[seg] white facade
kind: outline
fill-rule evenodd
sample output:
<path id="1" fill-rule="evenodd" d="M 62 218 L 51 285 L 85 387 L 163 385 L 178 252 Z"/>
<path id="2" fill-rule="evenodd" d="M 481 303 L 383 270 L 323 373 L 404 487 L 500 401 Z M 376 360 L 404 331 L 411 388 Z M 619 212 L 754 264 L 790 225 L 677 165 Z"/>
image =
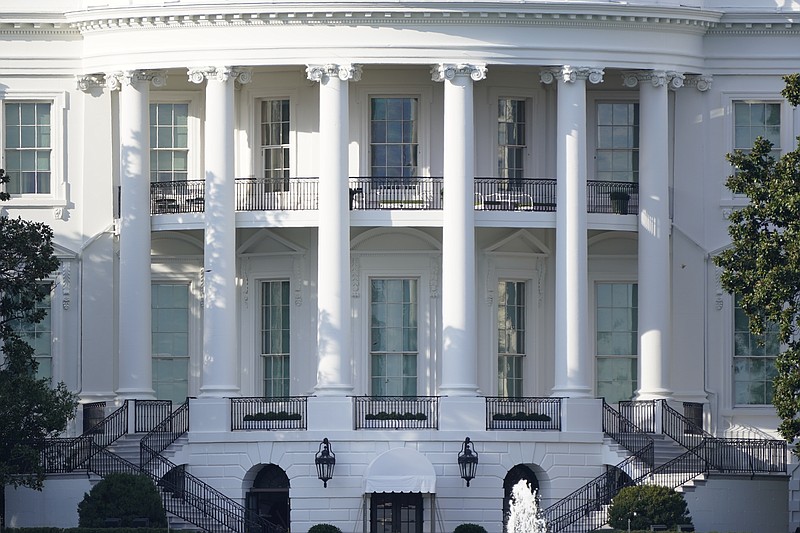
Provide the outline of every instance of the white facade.
<path id="1" fill-rule="evenodd" d="M 789 151 L 800 133 L 800 113 L 781 99 L 782 75 L 800 70 L 800 3 L 592 2 L 295 3 L 114 0 L 5 0 L 0 8 L 0 147 L 13 198 L 0 206 L 3 214 L 46 222 L 53 228 L 62 268 L 52 276 L 50 351 L 39 350 L 55 381 L 63 381 L 87 404 L 106 401 L 106 414 L 126 401 L 191 397 L 188 442 L 178 453 L 187 471 L 245 505 L 263 465 L 276 465 L 287 477 L 291 532 L 329 521 L 347 532 L 376 531 L 374 502 L 391 492 L 420 494 L 422 505 L 410 532 L 449 532 L 462 522 L 480 523 L 491 533 L 503 531 L 504 480 L 520 464 L 535 475 L 543 507 L 551 505 L 625 458 L 603 439 L 602 400 L 666 400 L 676 409 L 701 403 L 704 429 L 716 437 L 774 438 L 778 421 L 769 400 L 770 353 L 755 353 L 736 318 L 734 298 L 722 290 L 711 257 L 728 244 L 726 213 L 745 202 L 725 189 L 726 154 L 761 133 Z M 723 478 L 688 497 L 699 531 L 739 530 L 772 520 L 764 531 L 792 531 L 800 525 L 800 481 L 789 464 L 788 475 Z M 358 430 L 357 396 L 438 397 L 437 427 Z M 308 397 L 303 430 L 235 430 L 230 398 Z M 490 430 L 487 397 L 561 398 L 560 430 Z M 44 494 L 6 489 L 6 523 L 11 526 L 78 524 L 71 502 L 57 517 L 29 512 L 69 485 L 69 474 L 47 483 Z M 729 500 L 726 491 L 749 495 L 735 501 L 771 510 L 756 523 L 712 511 Z M 324 437 L 337 455 L 334 476 L 323 489 L 312 459 Z M 466 488 L 455 459 L 466 436 L 480 455 L 477 475 Z M 609 193 L 627 191 L 630 207 L 620 213 Z M 80 414 L 69 436 L 82 432 Z"/>

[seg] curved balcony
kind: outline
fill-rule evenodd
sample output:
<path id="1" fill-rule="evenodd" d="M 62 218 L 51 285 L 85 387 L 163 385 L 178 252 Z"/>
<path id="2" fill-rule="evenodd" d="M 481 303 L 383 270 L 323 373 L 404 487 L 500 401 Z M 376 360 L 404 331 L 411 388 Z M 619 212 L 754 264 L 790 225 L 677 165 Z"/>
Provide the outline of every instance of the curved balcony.
<path id="1" fill-rule="evenodd" d="M 349 206 L 351 210 L 442 210 L 444 193 L 442 177 L 395 178 L 353 177 L 349 181 Z M 531 178 L 509 179 L 479 177 L 474 179 L 474 205 L 476 210 L 501 211 L 533 211 L 554 212 L 556 208 L 556 180 L 552 178 Z M 310 177 L 272 180 L 237 178 L 235 182 L 236 211 L 302 211 L 319 209 L 318 178 Z M 205 209 L 205 182 L 200 180 L 151 183 L 151 214 L 200 213 Z M 633 214 L 638 213 L 638 183 L 599 181 L 588 181 L 586 193 L 588 213 Z"/>

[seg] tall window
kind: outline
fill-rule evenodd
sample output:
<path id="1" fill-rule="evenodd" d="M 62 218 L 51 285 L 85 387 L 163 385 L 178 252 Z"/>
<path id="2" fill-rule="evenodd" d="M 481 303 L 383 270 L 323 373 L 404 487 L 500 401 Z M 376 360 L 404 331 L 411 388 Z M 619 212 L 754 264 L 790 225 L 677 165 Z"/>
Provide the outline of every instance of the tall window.
<path id="1" fill-rule="evenodd" d="M 780 103 L 774 103 L 750 101 L 735 101 L 733 105 L 734 117 L 734 149 L 739 149 L 747 152 L 751 150 L 757 137 L 762 137 L 773 143 L 772 155 L 776 158 L 780 156 L 781 149 L 780 136 L 780 115 L 781 107 Z"/>
<path id="2" fill-rule="evenodd" d="M 174 403 L 183 403 L 188 396 L 189 338 L 189 284 L 156 283 L 152 285 L 151 293 L 152 341 L 152 370 L 153 388 L 158 399 L 170 400 Z"/>
<path id="3" fill-rule="evenodd" d="M 415 396 L 417 389 L 418 324 L 417 319 L 418 304 L 417 279 L 372 279 L 370 286 L 370 318 L 371 372 L 372 394 L 378 396 Z"/>
<path id="4" fill-rule="evenodd" d="M 51 103 L 41 102 L 6 102 L 4 106 L 5 124 L 4 139 L 5 169 L 10 179 L 5 189 L 11 194 L 51 194 L 52 162 L 51 115 Z"/>
<path id="5" fill-rule="evenodd" d="M 597 134 L 596 159 L 596 179 L 601 181 L 638 182 L 639 164 L 639 103 L 627 102 L 606 103 L 602 102 L 597 104 Z"/>
<path id="6" fill-rule="evenodd" d="M 186 181 L 188 177 L 188 121 L 189 105 L 185 103 L 155 103 L 150 105 L 150 178 L 152 182 Z"/>
<path id="7" fill-rule="evenodd" d="M 30 345 L 34 351 L 34 358 L 38 364 L 36 378 L 52 380 L 52 329 L 50 312 L 51 304 L 50 283 L 43 283 L 39 286 L 45 294 L 44 299 L 36 304 L 35 309 L 45 311 L 45 317 L 38 323 L 34 323 L 24 320 L 14 320 L 11 325 L 12 329 L 19 335 L 21 339 Z"/>
<path id="8" fill-rule="evenodd" d="M 500 281 L 498 288 L 498 315 L 497 319 L 498 337 L 498 395 L 505 397 L 523 397 L 523 359 L 526 353 L 525 332 L 526 309 L 525 288 L 525 282 L 515 281 Z"/>
<path id="9" fill-rule="evenodd" d="M 275 99 L 261 101 L 261 149 L 263 169 L 263 178 L 269 182 L 268 189 L 274 191 L 288 190 L 288 180 L 290 176 L 290 108 L 288 99 Z"/>
<path id="10" fill-rule="evenodd" d="M 498 152 L 497 157 L 499 178 L 514 181 L 524 177 L 524 162 L 527 150 L 526 133 L 526 111 L 525 100 L 519 99 L 501 98 L 498 102 Z"/>
<path id="11" fill-rule="evenodd" d="M 750 319 L 740 307 L 740 295 L 735 296 L 734 318 L 734 403 L 738 405 L 762 405 L 771 404 L 773 396 L 773 380 L 776 375 L 776 367 L 775 362 L 780 350 L 777 324 L 767 323 L 765 329 L 765 335 L 757 336 L 750 333 Z"/>
<path id="12" fill-rule="evenodd" d="M 597 283 L 596 288 L 596 357 L 597 395 L 604 398 L 610 403 L 631 399 L 638 386 L 638 285 L 633 283 Z"/>
<path id="13" fill-rule="evenodd" d="M 418 99 L 407 97 L 376 97 L 371 99 L 370 124 L 370 156 L 372 177 L 417 177 L 418 153 L 418 119 L 417 115 Z"/>
<path id="14" fill-rule="evenodd" d="M 264 372 L 264 397 L 288 397 L 290 393 L 290 311 L 289 301 L 290 289 L 288 280 L 277 280 L 261 282 L 261 350 Z"/>

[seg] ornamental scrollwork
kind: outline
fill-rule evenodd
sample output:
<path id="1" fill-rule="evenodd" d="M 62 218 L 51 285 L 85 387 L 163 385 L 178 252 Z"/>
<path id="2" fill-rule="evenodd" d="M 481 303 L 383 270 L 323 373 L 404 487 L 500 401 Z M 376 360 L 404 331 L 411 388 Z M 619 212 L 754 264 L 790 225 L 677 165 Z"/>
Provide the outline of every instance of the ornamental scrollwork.
<path id="1" fill-rule="evenodd" d="M 340 65 L 334 64 L 327 64 L 325 65 L 308 65 L 306 69 L 307 78 L 311 81 L 320 82 L 325 78 L 337 78 L 342 81 L 360 81 L 362 73 L 362 69 L 361 65 L 349 64 L 344 64 Z"/>
<path id="2" fill-rule="evenodd" d="M 445 80 L 452 80 L 459 76 L 468 76 L 474 81 L 480 81 L 486 78 L 488 69 L 484 64 L 440 64 L 432 67 L 431 72 L 432 80 L 436 82 L 441 82 Z"/>

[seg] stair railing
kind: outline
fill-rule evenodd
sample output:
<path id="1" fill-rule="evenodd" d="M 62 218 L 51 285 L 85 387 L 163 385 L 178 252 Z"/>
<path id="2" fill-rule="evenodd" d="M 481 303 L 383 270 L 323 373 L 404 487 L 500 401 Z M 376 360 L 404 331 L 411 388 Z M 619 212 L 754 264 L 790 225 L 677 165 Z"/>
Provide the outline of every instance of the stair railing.
<path id="1" fill-rule="evenodd" d="M 652 437 L 631 421 L 623 416 L 603 400 L 603 415 L 602 420 L 604 433 L 626 449 L 632 454 L 641 456 L 641 460 L 651 467 L 654 465 L 653 441 Z M 650 449 L 649 453 L 641 454 L 642 450 Z"/>
<path id="2" fill-rule="evenodd" d="M 260 533 L 285 533 L 283 528 L 268 521 L 189 473 L 181 466 L 175 464 L 162 455 L 163 451 L 189 430 L 189 398 L 186 402 L 159 423 L 143 437 L 140 443 L 140 461 L 142 473 L 149 475 L 161 489 L 165 506 L 169 512 L 207 531 L 214 533 L 248 533 L 256 531 Z"/>
<path id="3" fill-rule="evenodd" d="M 634 423 L 624 417 L 603 400 L 603 432 L 632 454 L 620 463 L 544 510 L 543 513 L 549 524 L 551 533 L 556 533 L 563 530 L 569 526 L 577 523 L 584 532 L 601 527 L 605 522 L 605 515 L 593 513 L 601 510 L 603 506 L 608 504 L 621 488 L 627 484 L 620 477 L 619 472 L 624 473 L 626 480 L 639 479 L 651 472 L 654 462 L 654 446 L 653 439 Z"/>
<path id="4" fill-rule="evenodd" d="M 179 438 L 187 433 L 189 429 L 189 398 L 183 404 L 165 418 L 143 437 L 140 442 L 140 463 L 143 469 L 147 468 L 153 457 L 159 455 Z"/>
<path id="5" fill-rule="evenodd" d="M 83 434 L 92 437 L 93 441 L 99 446 L 104 448 L 108 446 L 124 435 L 128 433 L 128 411 L 129 401 L 125 400 L 120 408 L 111 413 Z"/>
<path id="6" fill-rule="evenodd" d="M 683 447 L 701 454 L 701 458 L 709 463 L 709 468 L 716 471 L 732 473 L 767 473 L 786 472 L 787 463 L 786 458 L 787 442 L 775 439 L 744 439 L 715 437 L 668 405 L 666 401 L 662 399 L 662 424 L 663 432 Z"/>

